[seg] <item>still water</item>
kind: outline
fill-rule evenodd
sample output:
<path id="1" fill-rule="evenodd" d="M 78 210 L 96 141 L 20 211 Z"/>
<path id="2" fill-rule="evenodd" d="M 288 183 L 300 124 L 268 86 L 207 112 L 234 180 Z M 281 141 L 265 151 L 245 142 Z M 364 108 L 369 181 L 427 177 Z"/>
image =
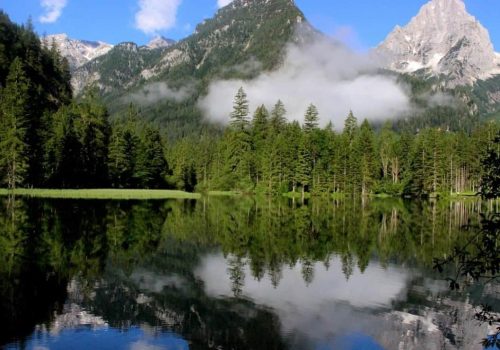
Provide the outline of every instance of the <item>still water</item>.
<path id="1" fill-rule="evenodd" d="M 474 320 L 474 307 L 484 301 L 497 307 L 500 288 L 473 286 L 463 293 L 451 292 L 444 280 L 451 270 L 440 274 L 433 270 L 433 258 L 445 256 L 471 233 L 463 226 L 478 224 L 481 212 L 489 211 L 488 204 L 471 201 L 418 202 L 395 200 L 312 202 L 302 205 L 287 201 L 243 198 L 207 198 L 196 201 L 86 201 L 18 199 L 9 204 L 2 198 L 0 220 L 0 349 L 120 349 L 143 350 L 170 349 L 446 349 L 481 349 L 479 343 L 487 334 L 489 327 Z"/>

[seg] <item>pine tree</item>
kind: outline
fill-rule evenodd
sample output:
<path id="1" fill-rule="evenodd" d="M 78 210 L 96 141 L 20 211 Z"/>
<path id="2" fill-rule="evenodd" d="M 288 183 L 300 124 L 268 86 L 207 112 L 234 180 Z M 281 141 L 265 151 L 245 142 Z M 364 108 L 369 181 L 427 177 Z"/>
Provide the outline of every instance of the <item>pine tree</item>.
<path id="1" fill-rule="evenodd" d="M 113 126 L 109 144 L 108 161 L 109 178 L 113 187 L 122 188 L 131 188 L 137 186 L 137 180 L 134 176 L 136 172 L 136 159 L 140 150 L 140 139 L 138 133 L 138 112 L 135 106 L 131 104 L 129 106 L 125 120 L 117 123 Z"/>
<path id="2" fill-rule="evenodd" d="M 112 186 L 118 188 L 129 188 L 134 186 L 135 159 L 139 148 L 139 141 L 134 131 L 122 126 L 115 126 L 113 129 L 109 145 L 108 164 L 110 181 Z"/>
<path id="3" fill-rule="evenodd" d="M 28 168 L 29 156 L 28 158 L 29 146 L 26 139 L 26 124 L 29 119 L 29 112 L 27 108 L 29 96 L 29 81 L 25 74 L 23 65 L 20 59 L 16 58 L 12 63 L 10 67 L 5 88 L 1 90 L 0 141 L 0 165 L 4 174 L 4 179 L 9 189 L 14 189 L 19 185 L 23 185 Z"/>
<path id="4" fill-rule="evenodd" d="M 108 110 L 99 100 L 97 93 L 93 88 L 85 92 L 82 102 L 75 106 L 76 112 L 79 116 L 78 121 L 75 125 L 79 139 L 82 145 L 82 162 L 81 187 L 98 187 L 107 185 L 108 175 L 108 155 L 109 139 L 111 131 L 108 119 Z"/>
<path id="5" fill-rule="evenodd" d="M 285 116 L 286 114 L 286 110 L 284 105 L 282 101 L 278 100 L 271 112 L 271 115 L 270 122 L 272 130 L 276 133 L 278 133 L 282 132 L 284 127 L 285 127 L 287 121 Z"/>
<path id="6" fill-rule="evenodd" d="M 342 134 L 341 143 L 341 160 L 342 172 L 341 174 L 343 191 L 350 194 L 356 194 L 361 192 L 361 156 L 359 153 L 359 148 L 355 146 L 359 131 L 356 118 L 351 111 L 345 121 L 345 126 Z"/>
<path id="7" fill-rule="evenodd" d="M 231 114 L 231 119 L 230 123 L 231 127 L 235 130 L 240 130 L 238 131 L 244 130 L 248 127 L 249 123 L 248 117 L 249 111 L 249 105 L 246 94 L 242 87 L 240 87 L 234 99 L 233 104 L 233 110 Z"/>
<path id="8" fill-rule="evenodd" d="M 294 178 L 296 182 L 301 185 L 302 189 L 302 200 L 304 200 L 305 192 L 309 190 L 309 187 L 311 183 L 312 165 L 312 161 L 310 155 L 310 153 L 307 148 L 305 135 L 300 140 L 297 157 L 297 162 L 295 170 Z"/>
<path id="9" fill-rule="evenodd" d="M 305 112 L 304 126 L 304 130 L 306 133 L 310 132 L 318 127 L 319 115 L 318 111 L 315 105 L 311 104 L 310 104 L 307 109 L 306 114 Z"/>
<path id="10" fill-rule="evenodd" d="M 269 126 L 269 113 L 263 104 L 262 106 L 258 107 L 254 114 L 252 121 L 252 143 L 253 147 L 252 164 L 252 175 L 258 186 L 261 181 L 263 176 L 264 160 L 265 156 L 269 151 L 268 146 Z"/>
<path id="11" fill-rule="evenodd" d="M 360 155 L 361 179 L 361 194 L 366 195 L 370 192 L 376 179 L 376 169 L 374 143 L 374 135 L 370 125 L 366 119 L 365 119 L 361 125 L 356 143 L 357 152 L 355 153 Z"/>
<path id="12" fill-rule="evenodd" d="M 164 187 L 165 180 L 164 179 L 168 171 L 168 166 L 164 155 L 162 142 L 160 134 L 158 130 L 154 129 L 150 126 L 146 126 L 143 135 L 139 152 L 137 152 L 137 157 L 134 176 L 136 178 L 140 188 L 159 188 Z"/>

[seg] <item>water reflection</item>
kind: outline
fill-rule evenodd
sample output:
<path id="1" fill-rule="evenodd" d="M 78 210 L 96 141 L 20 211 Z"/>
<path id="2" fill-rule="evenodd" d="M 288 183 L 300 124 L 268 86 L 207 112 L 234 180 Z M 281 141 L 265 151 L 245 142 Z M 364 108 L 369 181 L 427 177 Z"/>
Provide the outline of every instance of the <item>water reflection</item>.
<path id="1" fill-rule="evenodd" d="M 303 206 L 288 201 L 208 198 L 197 201 L 156 201 L 146 202 L 42 200 L 28 199 L 5 203 L 0 218 L 0 257 L 5 264 L 0 265 L 0 343 L 10 348 L 60 348 L 203 349 L 207 348 L 260 349 L 345 349 L 355 348 L 383 349 L 475 349 L 486 332 L 485 326 L 472 321 L 472 306 L 486 299 L 496 302 L 496 287 L 471 289 L 469 294 L 457 295 L 449 292 L 446 285 L 431 268 L 433 257 L 447 255 L 454 245 L 471 233 L 460 228 L 468 222 L 477 222 L 487 206 L 479 202 L 406 202 L 399 200 L 325 202 L 313 201 Z"/>

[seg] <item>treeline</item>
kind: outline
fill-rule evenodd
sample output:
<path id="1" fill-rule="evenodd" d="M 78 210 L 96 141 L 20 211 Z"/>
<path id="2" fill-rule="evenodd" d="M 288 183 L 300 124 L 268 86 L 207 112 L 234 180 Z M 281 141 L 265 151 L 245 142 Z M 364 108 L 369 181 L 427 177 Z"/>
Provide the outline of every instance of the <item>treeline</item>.
<path id="1" fill-rule="evenodd" d="M 472 133 L 454 132 L 437 128 L 422 129 L 416 133 L 395 132 L 390 122 L 376 132 L 367 120 L 360 123 L 352 113 L 347 116 L 342 133 L 336 132 L 331 124 L 323 128 L 319 128 L 319 113 L 314 105 L 310 105 L 305 114 L 303 124 L 287 121 L 285 106 L 279 100 L 270 113 L 265 106 L 260 106 L 250 118 L 248 99 L 241 88 L 236 95 L 230 124 L 221 138 L 204 135 L 199 138 L 183 139 L 167 153 L 177 187 L 184 189 L 197 189 L 237 190 L 248 192 L 280 193 L 298 191 L 320 194 L 338 193 L 362 195 L 373 193 L 420 195 L 468 191 L 475 192 L 479 190 L 481 175 L 481 159 L 494 144 L 494 139 L 499 130 L 498 124 L 486 123 L 478 127 Z"/>

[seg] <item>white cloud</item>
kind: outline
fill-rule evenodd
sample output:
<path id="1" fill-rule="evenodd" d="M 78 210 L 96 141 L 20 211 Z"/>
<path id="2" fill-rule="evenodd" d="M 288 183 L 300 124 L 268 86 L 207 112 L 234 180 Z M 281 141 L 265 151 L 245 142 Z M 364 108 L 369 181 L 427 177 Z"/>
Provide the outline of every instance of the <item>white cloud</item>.
<path id="1" fill-rule="evenodd" d="M 358 54 L 337 42 L 321 37 L 302 46 L 289 45 L 284 63 L 277 71 L 263 73 L 255 79 L 249 81 L 237 80 L 219 80 L 210 84 L 207 96 L 199 101 L 199 106 L 209 119 L 224 123 L 228 122 L 234 95 L 241 85 L 248 95 L 251 110 L 262 104 L 271 109 L 278 99 L 282 100 L 288 112 L 288 119 L 302 121 L 308 105 L 312 102 L 318 107 L 322 126 L 331 121 L 338 128 L 342 128 L 345 118 L 351 109 L 360 121 L 365 118 L 375 120 L 401 116 L 411 110 L 411 104 L 405 87 L 398 84 L 393 77 L 378 73 L 379 66 L 376 59 L 367 54 Z"/>
<path id="2" fill-rule="evenodd" d="M 54 23 L 61 15 L 64 8 L 67 4 L 67 0 L 41 0 L 41 5 L 44 9 L 45 13 L 39 18 L 40 22 L 45 23 Z"/>
<path id="3" fill-rule="evenodd" d="M 140 105 L 148 105 L 153 104 L 165 99 L 172 100 L 177 102 L 181 102 L 192 95 L 194 91 L 194 85 L 189 83 L 182 87 L 178 88 L 174 88 L 163 82 L 156 82 L 147 85 L 137 92 L 133 93 L 126 98 L 131 100 L 131 101 Z"/>
<path id="4" fill-rule="evenodd" d="M 217 0 L 218 7 L 220 8 L 226 6 L 232 2 L 234 0 Z"/>
<path id="5" fill-rule="evenodd" d="M 282 266 L 279 284 L 275 287 L 272 282 L 271 277 L 267 275 L 260 280 L 253 278 L 249 262 L 244 260 L 242 287 L 242 297 L 273 311 L 280 319 L 281 330 L 284 335 L 299 334 L 306 343 L 308 338 L 313 345 L 309 348 L 318 348 L 317 341 L 328 342 L 332 339 L 332 335 L 342 335 L 358 332 L 376 336 L 378 331 L 388 332 L 393 327 L 385 313 L 371 312 L 375 310 L 390 310 L 394 302 L 404 300 L 412 276 L 409 271 L 393 265 L 382 267 L 373 261 L 363 273 L 355 267 L 348 281 L 342 270 L 343 264 L 339 256 L 334 256 L 329 261 L 329 268 L 318 262 L 312 264 L 313 278 L 310 284 L 305 284 L 302 273 L 304 264 L 300 262 L 290 266 Z M 224 273 L 232 256 L 226 257 L 219 253 L 203 257 L 194 274 L 202 281 L 207 295 L 217 298 L 229 298 L 234 296 L 229 275 Z M 337 349 L 340 347 L 332 345 L 330 349 Z"/>
<path id="6" fill-rule="evenodd" d="M 135 16 L 135 27 L 147 34 L 154 34 L 160 30 L 170 29 L 175 26 L 176 22 L 177 12 L 182 0 L 139 0 L 139 10 Z"/>

